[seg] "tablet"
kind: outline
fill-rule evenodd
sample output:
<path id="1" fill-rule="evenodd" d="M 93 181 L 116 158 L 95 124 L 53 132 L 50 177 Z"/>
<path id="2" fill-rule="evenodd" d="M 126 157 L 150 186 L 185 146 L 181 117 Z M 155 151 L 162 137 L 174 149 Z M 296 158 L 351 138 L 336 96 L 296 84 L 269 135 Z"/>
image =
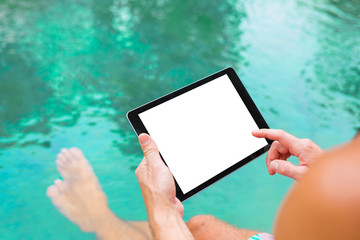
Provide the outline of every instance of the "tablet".
<path id="1" fill-rule="evenodd" d="M 132 110 L 127 113 L 127 117 L 137 135 L 147 133 L 153 138 L 158 147 L 161 157 L 170 170 L 175 180 L 177 198 L 182 201 L 190 197 L 266 152 L 269 148 L 272 141 L 268 139 L 261 139 L 253 137 L 251 131 L 262 128 L 269 128 L 267 124 L 237 75 L 232 68 L 227 68 Z"/>

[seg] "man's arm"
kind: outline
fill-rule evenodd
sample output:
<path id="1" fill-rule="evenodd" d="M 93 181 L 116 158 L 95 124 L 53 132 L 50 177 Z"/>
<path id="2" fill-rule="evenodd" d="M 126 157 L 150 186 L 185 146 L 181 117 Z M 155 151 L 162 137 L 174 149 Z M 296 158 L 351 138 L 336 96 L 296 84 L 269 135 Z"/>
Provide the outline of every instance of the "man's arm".
<path id="1" fill-rule="evenodd" d="M 172 175 L 161 159 L 155 142 L 146 134 L 141 134 L 139 137 L 140 144 L 144 153 L 144 158 L 136 170 L 136 174 L 138 179 L 144 200 L 148 215 L 150 225 L 155 238 L 158 240 L 164 239 L 165 240 L 180 239 L 189 240 L 194 239 L 191 233 L 182 218 L 184 209 L 183 205 L 176 197 L 175 183 Z"/>
<path id="2" fill-rule="evenodd" d="M 359 229 L 360 216 L 360 137 L 358 137 L 348 144 L 340 146 L 325 154 L 313 164 L 311 168 L 305 176 L 292 189 L 286 198 L 278 213 L 277 220 L 274 225 L 275 235 L 277 240 L 291 240 L 344 239 L 360 239 L 360 227 Z"/>

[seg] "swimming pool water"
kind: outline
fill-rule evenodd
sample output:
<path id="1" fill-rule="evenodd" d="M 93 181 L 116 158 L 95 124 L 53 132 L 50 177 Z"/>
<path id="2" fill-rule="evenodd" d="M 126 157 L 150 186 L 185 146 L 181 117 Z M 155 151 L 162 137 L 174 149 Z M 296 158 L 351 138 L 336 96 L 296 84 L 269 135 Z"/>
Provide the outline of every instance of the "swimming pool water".
<path id="1" fill-rule="evenodd" d="M 126 111 L 228 66 L 233 66 L 271 127 L 283 129 L 297 136 L 310 138 L 324 148 L 349 140 L 360 125 L 360 4 L 357 0 L 343 1 L 328 0 L 224 1 L 133 1 L 107 0 L 45 1 L 5 0 L 0 3 L 0 239 L 95 239 L 94 235 L 83 233 L 56 210 L 45 194 L 46 189 L 58 176 L 54 162 L 56 155 L 62 147 L 76 146 L 82 149 L 92 165 L 109 199 L 110 206 L 120 218 L 131 220 L 146 220 L 146 213 L 134 171 L 142 156 L 136 137 L 126 119 Z M 197 214 L 211 214 L 239 227 L 270 231 L 276 211 L 292 181 L 280 176 L 268 176 L 262 156 L 184 203 L 186 220 Z"/>

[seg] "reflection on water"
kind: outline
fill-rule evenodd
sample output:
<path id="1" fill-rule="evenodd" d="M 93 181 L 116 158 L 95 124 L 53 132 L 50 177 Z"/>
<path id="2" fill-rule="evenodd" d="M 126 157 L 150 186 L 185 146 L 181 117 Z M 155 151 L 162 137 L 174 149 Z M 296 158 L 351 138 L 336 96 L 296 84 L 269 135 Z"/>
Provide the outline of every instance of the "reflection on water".
<path id="1" fill-rule="evenodd" d="M 358 1 L 336 1 L 332 0 L 325 3 L 311 3 L 310 7 L 319 10 L 310 12 L 308 10 L 308 15 L 312 20 L 317 22 L 317 34 L 316 39 L 319 46 L 312 59 L 309 59 L 309 63 L 306 69 L 308 74 L 303 71 L 310 88 L 314 88 L 321 93 L 323 98 L 316 99 L 317 104 L 321 107 L 322 117 L 326 119 L 326 115 L 337 114 L 335 109 L 343 109 L 349 113 L 353 118 L 350 124 L 356 128 L 359 126 L 360 112 L 360 75 L 360 6 Z M 308 3 L 300 5 L 309 7 Z"/>
<path id="2" fill-rule="evenodd" d="M 103 3 L 99 6 L 91 3 L 81 4 L 70 1 L 55 2 L 46 7 L 40 0 L 37 6 L 25 7 L 19 3 L 16 14 L 10 14 L 9 4 L 3 4 L 1 9 L 8 22 L 0 27 L 6 36 L 15 36 L 13 41 L 2 41 L 1 61 L 4 71 L 1 72 L 2 118 L 1 137 L 11 137 L 20 144 L 24 134 L 31 132 L 48 134 L 54 125 L 74 126 L 82 110 L 88 106 L 112 109 L 107 117 L 111 118 L 119 124 L 122 131 L 131 131 L 124 115 L 127 110 L 175 89 L 198 78 L 229 65 L 241 66 L 241 33 L 239 26 L 244 15 L 238 11 L 241 6 L 236 6 L 232 3 L 217 3 L 212 6 L 207 3 L 190 3 L 166 1 L 157 2 L 158 7 L 154 8 L 138 1 L 119 1 Z M 224 44 L 235 40 L 235 44 Z M 9 147 L 6 142 L 0 146 Z M 106 15 L 104 9 L 108 10 Z"/>
<path id="3" fill-rule="evenodd" d="M 59 222 L 66 223 L 55 211 L 51 212 L 55 222 L 47 222 L 47 214 L 38 209 L 39 204 L 52 208 L 42 192 L 56 176 L 53 158 L 60 147 L 75 145 L 82 147 L 87 155 L 93 156 L 92 163 L 110 197 L 117 207 L 120 200 L 127 204 L 135 199 L 141 205 L 140 193 L 136 191 L 126 199 L 118 189 L 135 186 L 133 172 L 141 156 L 136 137 L 126 119 L 126 111 L 228 66 L 233 66 L 236 70 L 271 126 L 284 129 L 303 137 L 311 137 L 321 145 L 327 147 L 348 139 L 360 124 L 360 5 L 357 0 L 347 1 L 323 0 L 310 2 L 305 0 L 253 1 L 173 1 L 165 0 L 149 1 L 121 0 L 87 1 L 4 0 L 0 4 L 0 180 L 0 202 L 6 202 L 0 214 L 9 218 L 8 224 L 0 222 L 0 229 L 11 226 L 13 239 L 19 238 L 15 230 L 29 231 L 40 238 L 46 233 L 41 224 L 33 228 L 31 215 L 48 228 Z M 273 216 L 281 198 L 290 183 L 278 178 L 259 177 L 258 183 L 250 177 L 258 172 L 264 175 L 262 163 L 255 163 L 239 174 L 231 176 L 189 201 L 186 217 L 201 213 L 212 214 L 242 226 L 270 231 Z M 233 205 L 248 206 L 248 199 L 234 196 L 233 181 L 254 197 L 251 207 L 236 209 L 253 216 L 252 220 L 235 213 Z M 137 220 L 145 217 L 144 209 L 129 210 L 120 208 L 119 215 Z M 65 235 L 75 238 L 78 231 L 69 224 Z M 260 203 L 263 197 L 269 198 L 268 203 Z M 219 204 L 219 209 L 214 209 L 212 204 Z M 203 196 L 213 201 L 202 201 Z M 264 184 L 269 183 L 268 193 Z M 20 191 L 28 191 L 26 197 Z M 276 190 L 270 188 L 278 185 Z"/>

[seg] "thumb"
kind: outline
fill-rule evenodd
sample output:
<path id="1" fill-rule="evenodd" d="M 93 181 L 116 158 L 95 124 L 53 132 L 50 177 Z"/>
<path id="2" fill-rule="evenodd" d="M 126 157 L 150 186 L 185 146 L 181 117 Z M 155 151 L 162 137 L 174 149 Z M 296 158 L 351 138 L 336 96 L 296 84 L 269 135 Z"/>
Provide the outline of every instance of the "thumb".
<path id="1" fill-rule="evenodd" d="M 302 166 L 297 166 L 292 163 L 288 161 L 280 160 L 273 160 L 270 165 L 270 169 L 277 173 L 291 178 L 297 181 L 298 180 L 299 180 L 306 171 L 306 167 Z"/>
<path id="2" fill-rule="evenodd" d="M 147 160 L 149 165 L 157 164 L 159 162 L 161 163 L 162 161 L 156 144 L 153 140 L 148 134 L 143 133 L 138 136 L 140 145 L 142 149 L 146 159 Z"/>

